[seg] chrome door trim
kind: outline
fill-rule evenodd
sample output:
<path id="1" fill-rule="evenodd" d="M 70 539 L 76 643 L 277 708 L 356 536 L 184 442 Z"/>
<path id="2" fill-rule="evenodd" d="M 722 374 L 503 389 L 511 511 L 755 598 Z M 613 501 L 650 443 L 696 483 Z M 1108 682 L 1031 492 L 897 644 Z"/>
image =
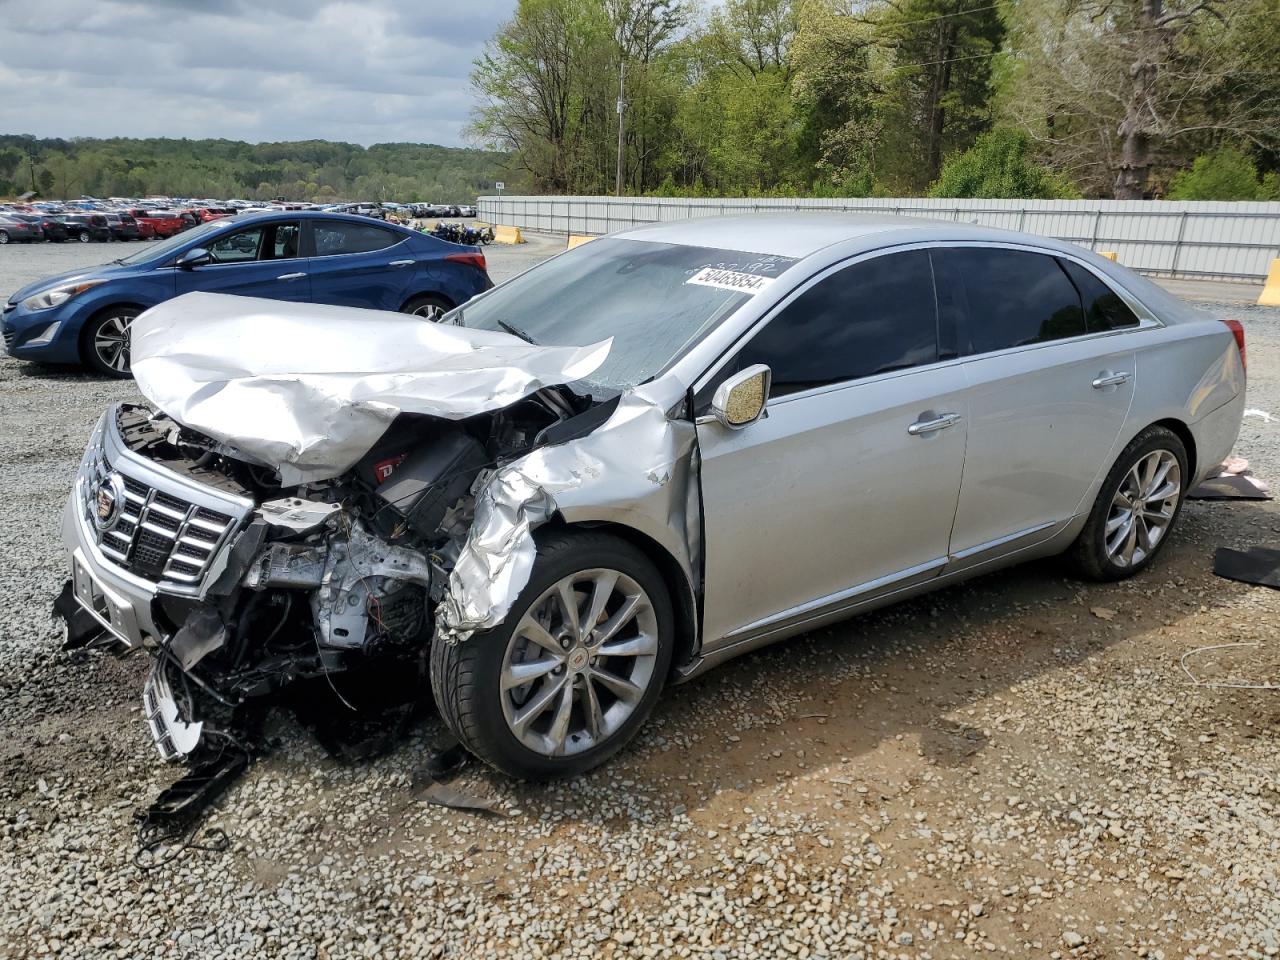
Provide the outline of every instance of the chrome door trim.
<path id="1" fill-rule="evenodd" d="M 1048 521 L 965 549 L 949 555 L 949 561 L 965 560 L 989 551 L 1012 544 L 1017 541 L 1061 525 L 1061 521 Z"/>
<path id="2" fill-rule="evenodd" d="M 290 281 L 303 278 L 307 276 L 307 272 L 294 272 L 277 276 L 275 279 L 279 281 Z"/>
<path id="3" fill-rule="evenodd" d="M 1103 389 L 1107 387 L 1121 385 L 1127 382 L 1131 379 L 1131 373 L 1122 371 L 1112 374 L 1103 374 L 1093 380 L 1091 386 L 1095 389 Z"/>
<path id="4" fill-rule="evenodd" d="M 945 556 L 835 593 L 814 599 L 754 622 L 739 627 L 717 639 L 710 646 L 704 643 L 703 651 L 707 652 L 750 639 L 765 637 L 782 630 L 803 625 L 819 617 L 826 616 L 856 605 L 881 592 L 895 590 L 930 579 L 943 569 L 947 561 Z"/>
<path id="5" fill-rule="evenodd" d="M 910 436 L 925 436 L 951 427 L 962 421 L 963 417 L 959 414 L 953 413 L 946 413 L 926 421 L 917 421 L 908 426 L 907 431 Z"/>

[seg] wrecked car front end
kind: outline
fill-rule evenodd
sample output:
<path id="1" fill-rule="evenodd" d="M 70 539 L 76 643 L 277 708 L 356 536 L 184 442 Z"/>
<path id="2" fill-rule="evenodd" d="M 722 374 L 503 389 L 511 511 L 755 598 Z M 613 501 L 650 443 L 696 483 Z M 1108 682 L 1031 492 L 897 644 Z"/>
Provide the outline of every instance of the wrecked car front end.
<path id="1" fill-rule="evenodd" d="M 273 322 L 309 323 L 305 347 L 297 330 L 276 331 L 296 346 L 280 367 L 219 361 L 214 345 L 255 320 L 240 301 L 200 295 L 166 303 L 137 321 L 133 365 L 141 390 L 156 406 L 122 403 L 107 410 L 94 429 L 65 510 L 62 530 L 73 574 L 54 607 L 68 622 L 68 645 L 127 653 L 144 648 L 154 661 L 143 694 L 146 719 L 162 757 L 195 761 L 203 748 L 237 741 L 246 709 L 297 681 L 318 680 L 345 703 L 340 675 L 376 662 L 397 677 L 425 676 L 431 643 L 459 643 L 503 620 L 530 575 L 534 529 L 558 516 L 607 523 L 622 510 L 672 548 L 682 570 L 689 570 L 688 516 L 691 425 L 667 423 L 666 402 L 641 390 L 595 399 L 563 385 L 591 370 L 608 348 L 535 348 L 508 337 L 423 323 L 412 318 L 376 317 L 379 356 L 354 363 L 334 347 L 350 333 L 326 328 L 314 307 L 270 306 Z"/>

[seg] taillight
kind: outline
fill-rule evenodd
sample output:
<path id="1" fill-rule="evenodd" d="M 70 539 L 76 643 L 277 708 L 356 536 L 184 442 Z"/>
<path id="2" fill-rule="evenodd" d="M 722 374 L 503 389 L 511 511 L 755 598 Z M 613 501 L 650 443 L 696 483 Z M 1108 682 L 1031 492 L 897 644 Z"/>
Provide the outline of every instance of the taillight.
<path id="1" fill-rule="evenodd" d="M 449 261 L 463 263 L 474 267 L 482 271 L 487 270 L 487 263 L 483 252 L 454 253 L 446 255 L 445 259 Z"/>
<path id="2" fill-rule="evenodd" d="M 1231 330 L 1237 345 L 1239 351 L 1242 367 L 1247 369 L 1246 350 L 1245 335 L 1243 326 L 1240 321 L 1233 319 L 1226 319 L 1221 321 Z"/>

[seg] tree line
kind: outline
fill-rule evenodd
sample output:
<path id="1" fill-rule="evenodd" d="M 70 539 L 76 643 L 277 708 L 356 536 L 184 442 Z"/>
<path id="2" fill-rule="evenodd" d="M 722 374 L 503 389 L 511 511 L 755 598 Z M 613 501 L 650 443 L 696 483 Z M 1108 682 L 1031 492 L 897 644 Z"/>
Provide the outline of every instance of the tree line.
<path id="1" fill-rule="evenodd" d="M 664 195 L 896 195 L 1222 199 L 1280 199 L 1280 0 L 728 0 L 705 8 L 697 0 L 521 0 L 476 63 L 471 79 L 479 101 L 470 130 L 480 143 L 509 152 L 539 192 L 598 194 L 614 191 L 619 149 L 617 100 L 623 100 L 622 179 L 624 192 Z"/>
<path id="2" fill-rule="evenodd" d="M 367 200 L 470 202 L 479 194 L 493 192 L 495 182 L 505 180 L 510 190 L 522 189 L 521 170 L 510 168 L 510 157 L 500 151 L 390 142 L 368 146 L 322 140 L 255 144 L 224 139 L 44 139 L 19 135 L 0 135 L 0 197 L 35 190 L 45 197 L 60 198 L 159 195 L 226 199 Z"/>

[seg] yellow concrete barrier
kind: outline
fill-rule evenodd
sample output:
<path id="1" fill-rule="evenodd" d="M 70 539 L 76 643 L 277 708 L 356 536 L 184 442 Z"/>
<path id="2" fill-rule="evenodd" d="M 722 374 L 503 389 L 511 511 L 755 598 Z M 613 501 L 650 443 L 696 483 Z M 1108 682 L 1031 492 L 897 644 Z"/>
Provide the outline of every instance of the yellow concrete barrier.
<path id="1" fill-rule="evenodd" d="M 1112 251 L 1098 251 L 1098 255 L 1114 262 L 1118 262 L 1117 253 Z"/>
<path id="2" fill-rule="evenodd" d="M 595 239 L 595 236 L 583 235 L 575 235 L 571 234 L 568 236 L 567 249 L 572 249 Z"/>
<path id="3" fill-rule="evenodd" d="M 1268 306 L 1280 306 L 1280 257 L 1271 261 L 1269 271 L 1262 292 L 1257 301 L 1257 305 Z"/>
<path id="4" fill-rule="evenodd" d="M 500 225 L 495 228 L 495 234 L 494 238 L 496 242 L 507 244 L 517 244 L 525 242 L 519 227 Z"/>

